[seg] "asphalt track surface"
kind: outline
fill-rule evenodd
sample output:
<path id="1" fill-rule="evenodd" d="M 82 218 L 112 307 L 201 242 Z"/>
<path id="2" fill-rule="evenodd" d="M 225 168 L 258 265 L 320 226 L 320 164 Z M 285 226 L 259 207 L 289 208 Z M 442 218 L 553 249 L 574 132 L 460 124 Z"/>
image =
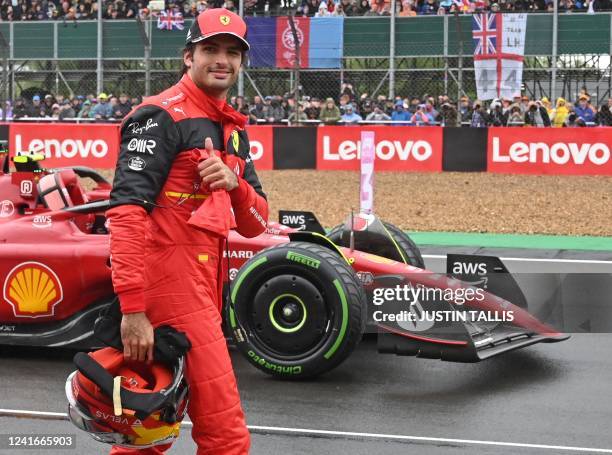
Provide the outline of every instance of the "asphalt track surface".
<path id="1" fill-rule="evenodd" d="M 296 383 L 276 380 L 254 369 L 235 351 L 232 355 L 249 424 L 252 428 L 252 454 L 377 454 L 527 454 L 612 453 L 612 357 L 610 353 L 612 334 L 595 334 L 574 334 L 570 340 L 556 344 L 539 344 L 476 364 L 462 364 L 377 354 L 374 340 L 366 339 L 341 367 L 316 380 Z M 65 413 L 64 381 L 72 369 L 70 352 L 65 350 L 0 348 L 0 408 Z M 0 450 L 0 453 L 67 454 L 105 454 L 107 449 L 63 420 L 47 421 L 29 418 L 0 417 L 0 434 L 31 433 L 77 435 L 77 449 Z M 612 253 L 546 252 L 546 257 L 565 261 L 505 261 L 511 271 L 523 271 L 529 266 L 532 273 L 612 273 Z M 170 453 L 193 454 L 195 449 L 186 429 Z M 512 258 L 543 259 L 533 251 L 477 251 Z M 440 272 L 439 251 L 424 248 L 427 266 Z"/>

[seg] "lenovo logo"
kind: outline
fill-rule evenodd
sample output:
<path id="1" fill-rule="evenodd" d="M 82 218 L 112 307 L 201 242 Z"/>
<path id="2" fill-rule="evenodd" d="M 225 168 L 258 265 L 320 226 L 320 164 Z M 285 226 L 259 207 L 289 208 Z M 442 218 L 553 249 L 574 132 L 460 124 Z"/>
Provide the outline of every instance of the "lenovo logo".
<path id="1" fill-rule="evenodd" d="M 92 140 L 68 139 L 61 140 L 55 139 L 33 139 L 28 143 L 24 143 L 21 134 L 15 134 L 15 148 L 16 154 L 24 153 L 25 154 L 32 152 L 45 154 L 46 158 L 73 158 L 77 157 L 86 158 L 90 157 L 99 158 L 105 157 L 108 153 L 109 147 L 105 140 L 99 139 Z"/>
<path id="2" fill-rule="evenodd" d="M 610 148 L 604 143 L 599 142 L 591 143 L 561 142 L 557 142 L 550 145 L 543 142 L 513 142 L 506 148 L 502 149 L 499 137 L 492 137 L 492 161 L 496 163 L 542 163 L 546 164 L 551 163 L 559 165 L 573 164 L 577 165 L 592 164 L 600 166 L 610 162 Z"/>
<path id="3" fill-rule="evenodd" d="M 431 144 L 424 140 L 418 140 L 416 141 L 382 140 L 375 143 L 375 150 L 376 158 L 385 161 L 396 159 L 403 161 L 412 160 L 421 161 L 426 161 L 432 156 L 433 152 Z M 356 160 L 360 158 L 361 141 L 344 140 L 338 145 L 337 150 L 333 150 L 330 144 L 331 140 L 330 136 L 326 135 L 322 137 L 323 155 L 323 159 L 332 161 L 345 160 Z"/>

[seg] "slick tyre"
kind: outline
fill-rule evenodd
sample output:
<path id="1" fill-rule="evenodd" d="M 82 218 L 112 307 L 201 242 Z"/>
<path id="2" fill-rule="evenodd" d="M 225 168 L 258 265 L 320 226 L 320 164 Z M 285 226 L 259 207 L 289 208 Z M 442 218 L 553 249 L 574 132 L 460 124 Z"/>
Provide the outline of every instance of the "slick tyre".
<path id="1" fill-rule="evenodd" d="M 366 295 L 353 270 L 341 257 L 326 247 L 305 242 L 292 242 L 263 250 L 245 263 L 236 276 L 231 287 L 227 318 L 229 330 L 238 348 L 250 363 L 266 373 L 285 379 L 311 378 L 332 370 L 348 357 L 360 340 L 365 329 L 366 313 Z"/>
<path id="2" fill-rule="evenodd" d="M 405 262 L 409 265 L 420 268 L 425 268 L 425 264 L 418 247 L 407 234 L 392 224 L 383 221 L 383 224 L 401 253 L 401 258 L 398 253 L 396 256 L 389 259 L 399 260 Z M 342 236 L 344 224 L 340 224 L 331 229 L 326 236 L 337 245 L 345 247 L 349 247 L 349 242 L 348 235 Z M 380 252 L 374 251 L 364 251 L 368 253 L 380 255 Z"/>

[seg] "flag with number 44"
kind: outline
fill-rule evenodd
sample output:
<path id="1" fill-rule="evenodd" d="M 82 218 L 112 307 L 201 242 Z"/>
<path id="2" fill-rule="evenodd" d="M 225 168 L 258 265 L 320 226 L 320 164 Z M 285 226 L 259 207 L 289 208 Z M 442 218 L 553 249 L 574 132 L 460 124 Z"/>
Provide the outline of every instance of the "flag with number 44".
<path id="1" fill-rule="evenodd" d="M 474 64 L 478 98 L 482 100 L 505 97 L 510 98 L 520 95 L 522 79 L 526 24 L 527 16 L 523 14 L 484 13 L 473 15 L 472 26 L 474 45 Z"/>

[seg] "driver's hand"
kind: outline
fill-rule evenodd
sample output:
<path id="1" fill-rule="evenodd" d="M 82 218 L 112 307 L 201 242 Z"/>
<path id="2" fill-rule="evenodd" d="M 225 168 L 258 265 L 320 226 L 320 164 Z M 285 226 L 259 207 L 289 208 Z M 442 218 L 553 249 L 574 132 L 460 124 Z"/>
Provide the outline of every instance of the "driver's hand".
<path id="1" fill-rule="evenodd" d="M 121 337 L 124 348 L 124 356 L 126 360 L 132 360 L 150 363 L 153 361 L 153 352 L 154 340 L 153 327 L 144 312 L 140 312 L 123 315 L 121 326 Z"/>
<path id="2" fill-rule="evenodd" d="M 198 171 L 204 185 L 208 187 L 212 191 L 219 189 L 224 189 L 230 191 L 238 187 L 238 180 L 236 175 L 222 160 L 214 149 L 212 140 L 208 137 L 205 141 L 205 148 L 209 155 L 209 157 L 198 164 Z"/>

